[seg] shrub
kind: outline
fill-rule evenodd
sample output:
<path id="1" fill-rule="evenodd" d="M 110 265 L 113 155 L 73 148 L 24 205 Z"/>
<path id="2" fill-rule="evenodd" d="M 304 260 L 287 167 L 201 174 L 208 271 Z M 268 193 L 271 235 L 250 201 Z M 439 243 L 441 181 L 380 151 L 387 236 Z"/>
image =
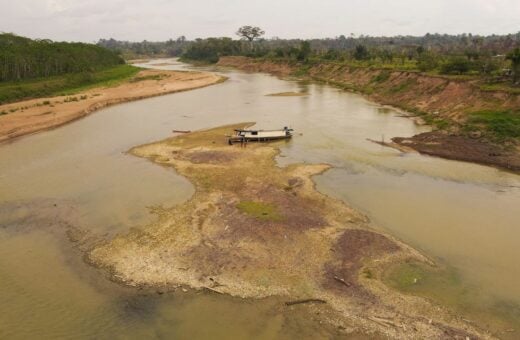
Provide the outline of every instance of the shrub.
<path id="1" fill-rule="evenodd" d="M 417 65 L 420 71 L 425 72 L 431 71 L 437 68 L 439 64 L 439 57 L 431 53 L 421 53 L 418 59 L 418 61 Z"/>
<path id="2" fill-rule="evenodd" d="M 452 58 L 451 58 L 441 66 L 441 73 L 446 74 L 464 74 L 470 71 L 472 67 L 472 64 L 467 58 L 463 57 L 454 57 Z"/>

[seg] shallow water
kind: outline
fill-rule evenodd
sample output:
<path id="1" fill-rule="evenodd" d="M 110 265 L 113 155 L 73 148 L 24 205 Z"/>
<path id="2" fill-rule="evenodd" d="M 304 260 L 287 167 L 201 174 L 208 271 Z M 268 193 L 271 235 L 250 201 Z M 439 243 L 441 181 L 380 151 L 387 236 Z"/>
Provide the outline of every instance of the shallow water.
<path id="1" fill-rule="evenodd" d="M 516 246 L 520 235 L 520 176 L 482 166 L 399 152 L 370 142 L 365 139 L 386 140 L 394 136 L 409 136 L 428 129 L 398 116 L 397 111 L 374 104 L 359 96 L 324 85 L 285 81 L 267 75 L 242 73 L 231 70 L 218 69 L 230 78 L 226 83 L 197 90 L 158 97 L 111 107 L 63 127 L 23 138 L 0 148 L 0 337 L 27 338 L 38 334 L 44 337 L 177 337 L 204 338 L 211 337 L 328 337 L 332 334 L 317 323 L 306 324 L 304 315 L 288 317 L 277 301 L 247 302 L 209 294 L 177 293 L 150 297 L 122 289 L 108 282 L 74 258 L 70 245 L 59 237 L 61 225 L 69 224 L 89 230 L 98 235 L 112 234 L 143 225 L 154 219 L 146 207 L 157 205 L 169 206 L 188 199 L 194 191 L 192 185 L 174 172 L 125 153 L 130 147 L 172 136 L 171 130 L 192 130 L 245 121 L 255 121 L 261 129 L 290 125 L 296 132 L 295 138 L 282 146 L 281 165 L 297 162 L 326 162 L 336 167 L 315 179 L 319 190 L 343 199 L 370 216 L 376 228 L 382 228 L 458 271 L 464 281 L 489 297 L 520 304 L 520 248 Z M 307 96 L 277 97 L 265 95 L 290 91 L 305 92 Z M 164 69 L 180 69 L 185 65 L 176 63 L 172 65 L 148 66 Z"/>

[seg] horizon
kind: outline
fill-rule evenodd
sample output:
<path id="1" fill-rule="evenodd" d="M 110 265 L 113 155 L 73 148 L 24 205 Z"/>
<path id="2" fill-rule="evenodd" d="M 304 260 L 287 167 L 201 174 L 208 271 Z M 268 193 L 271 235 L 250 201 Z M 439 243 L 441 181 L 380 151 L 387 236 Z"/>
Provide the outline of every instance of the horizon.
<path id="1" fill-rule="evenodd" d="M 266 31 L 266 39 L 333 39 L 339 36 L 354 36 L 386 37 L 409 36 L 420 37 L 428 34 L 454 35 L 469 34 L 483 36 L 517 34 L 520 30 L 517 19 L 520 15 L 520 3 L 512 0 L 440 0 L 433 3 L 425 1 L 402 0 L 389 4 L 382 0 L 353 0 L 349 1 L 331 0 L 325 5 L 314 1 L 287 0 L 282 3 L 267 0 L 259 4 L 255 3 L 246 5 L 235 0 L 229 1 L 220 0 L 211 2 L 197 0 L 188 4 L 178 1 L 152 0 L 147 3 L 135 0 L 125 2 L 121 0 L 104 1 L 96 0 L 86 3 L 75 0 L 22 0 L 15 3 L 0 2 L 0 11 L 5 14 L 0 26 L 0 32 L 10 33 L 35 39 L 50 39 L 56 41 L 96 42 L 100 39 L 114 39 L 122 41 L 164 41 L 182 36 L 190 40 L 212 37 L 234 37 L 236 29 L 243 25 L 259 26 Z M 163 13 L 173 13 L 169 17 Z"/>
<path id="2" fill-rule="evenodd" d="M 512 36 L 520 34 L 520 31 L 516 32 L 499 34 L 494 34 L 496 33 L 486 35 L 476 34 L 470 32 L 452 33 L 454 34 L 435 32 L 428 32 L 422 35 L 373 35 L 362 34 L 358 35 L 349 35 L 339 34 L 335 36 L 321 37 L 312 37 L 308 38 L 294 37 L 265 36 L 260 39 L 267 40 L 274 40 L 278 39 L 283 40 L 325 40 L 329 39 L 332 40 L 337 39 L 342 35 L 344 35 L 347 39 L 351 38 L 355 39 L 366 38 L 376 38 L 387 39 L 403 37 L 404 38 L 422 38 L 428 35 L 453 36 L 453 37 L 466 35 L 467 36 L 482 37 L 505 36 Z M 176 39 L 182 36 L 184 36 L 187 41 L 194 41 L 198 39 L 223 38 L 231 38 L 234 40 L 243 40 L 243 38 L 237 37 L 236 34 L 225 36 L 214 36 L 189 38 L 183 34 L 176 35 L 162 40 L 142 39 L 144 40 L 129 40 L 119 39 L 116 37 L 100 37 L 99 39 L 91 41 L 69 40 L 59 40 L 43 37 L 36 37 L 18 34 L 17 32 L 0 31 L 0 34 L 12 34 L 16 36 L 33 39 L 34 40 L 50 40 L 56 42 L 74 42 L 91 43 L 95 44 L 101 40 L 108 40 L 112 39 L 116 41 L 133 43 L 137 43 L 145 41 L 152 43 L 158 43 Z"/>

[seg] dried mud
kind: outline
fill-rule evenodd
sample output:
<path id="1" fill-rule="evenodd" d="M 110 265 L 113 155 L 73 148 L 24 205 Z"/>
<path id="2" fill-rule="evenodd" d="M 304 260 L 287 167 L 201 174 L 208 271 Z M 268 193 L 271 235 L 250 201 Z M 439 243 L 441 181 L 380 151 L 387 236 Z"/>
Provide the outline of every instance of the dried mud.
<path id="1" fill-rule="evenodd" d="M 393 263 L 410 260 L 432 264 L 430 260 L 393 237 L 370 229 L 368 219 L 343 203 L 317 192 L 311 177 L 329 169 L 327 164 L 277 166 L 275 158 L 279 151 L 275 144 L 249 144 L 247 148 L 227 145 L 226 134 L 251 122 L 190 133 L 132 149 L 133 154 L 174 169 L 194 184 L 197 193 L 186 203 L 170 208 L 156 207 L 157 221 L 97 245 L 87 255 L 90 263 L 107 270 L 113 280 L 129 286 L 170 290 L 183 285 L 244 298 L 257 299 L 272 296 L 284 297 L 289 301 L 304 299 L 327 302 L 312 307 L 322 312 L 323 321 L 354 332 L 385 334 L 392 338 L 446 338 L 448 329 L 450 338 L 490 337 L 448 311 L 421 298 L 404 295 L 384 285 L 381 280 L 383 270 Z"/>

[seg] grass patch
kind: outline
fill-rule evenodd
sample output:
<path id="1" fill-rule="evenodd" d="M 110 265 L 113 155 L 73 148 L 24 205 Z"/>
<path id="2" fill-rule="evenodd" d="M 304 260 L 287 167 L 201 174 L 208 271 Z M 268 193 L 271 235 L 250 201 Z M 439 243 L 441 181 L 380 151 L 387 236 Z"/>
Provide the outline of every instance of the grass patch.
<path id="1" fill-rule="evenodd" d="M 511 94 L 520 94 L 520 87 L 515 87 L 508 84 L 505 84 L 501 83 L 503 84 L 485 84 L 480 86 L 481 91 L 494 92 L 498 91 L 501 92 L 505 92 Z"/>
<path id="2" fill-rule="evenodd" d="M 311 69 L 312 65 L 301 65 L 298 69 L 294 71 L 292 75 L 296 77 L 301 77 L 305 76 L 309 74 L 309 70 Z"/>
<path id="3" fill-rule="evenodd" d="M 492 136 L 499 140 L 514 139 L 520 138 L 520 111 L 512 112 L 514 111 L 506 111 L 484 110 L 475 112 L 469 114 L 468 123 L 466 127 L 467 131 L 477 130 L 481 127 Z"/>
<path id="4" fill-rule="evenodd" d="M 151 75 L 135 77 L 130 80 L 130 82 L 136 82 L 150 80 L 154 80 L 158 81 L 163 79 L 166 78 L 166 75 L 162 74 L 157 74 L 155 75 Z"/>
<path id="5" fill-rule="evenodd" d="M 464 316 L 478 322 L 484 322 L 493 329 L 503 329 L 520 327 L 520 306 L 513 302 L 508 302 L 482 292 L 478 287 L 471 286 L 462 279 L 455 269 L 451 268 L 440 269 L 430 267 L 420 263 L 410 262 L 393 265 L 385 274 L 383 280 L 386 284 L 402 292 L 427 298 L 438 304 L 451 307 Z"/>
<path id="6" fill-rule="evenodd" d="M 411 86 L 415 84 L 415 81 L 411 80 L 408 80 L 394 87 L 390 88 L 388 92 L 393 93 L 398 93 L 407 91 Z"/>
<path id="7" fill-rule="evenodd" d="M 283 220 L 279 213 L 276 207 L 269 203 L 260 202 L 252 201 L 243 201 L 237 204 L 237 209 L 244 213 L 249 215 L 255 218 L 266 221 L 278 221 Z"/>
<path id="8" fill-rule="evenodd" d="M 391 72 L 388 70 L 381 70 L 378 75 L 374 76 L 371 80 L 371 82 L 375 82 L 378 83 L 387 81 L 390 77 L 391 76 Z"/>
<path id="9" fill-rule="evenodd" d="M 49 97 L 61 95 L 70 95 L 95 87 L 101 87 L 114 86 L 136 75 L 142 69 L 129 65 L 119 65 L 114 67 L 94 72 L 87 72 L 57 76 L 13 82 L 6 82 L 0 83 L 0 104 L 3 104 L 32 98 Z"/>
<path id="10" fill-rule="evenodd" d="M 449 121 L 445 119 L 439 117 L 435 117 L 431 115 L 427 114 L 422 114 L 424 115 L 421 115 L 423 119 L 427 124 L 435 127 L 440 130 L 446 129 L 447 128 L 451 125 Z"/>
<path id="11" fill-rule="evenodd" d="M 456 305 L 460 303 L 471 299 L 471 295 L 467 288 L 462 285 L 460 279 L 454 270 L 447 270 L 443 271 L 429 267 L 423 264 L 411 262 L 395 265 L 385 276 L 384 281 L 390 286 L 400 291 L 426 297 L 443 304 Z"/>

